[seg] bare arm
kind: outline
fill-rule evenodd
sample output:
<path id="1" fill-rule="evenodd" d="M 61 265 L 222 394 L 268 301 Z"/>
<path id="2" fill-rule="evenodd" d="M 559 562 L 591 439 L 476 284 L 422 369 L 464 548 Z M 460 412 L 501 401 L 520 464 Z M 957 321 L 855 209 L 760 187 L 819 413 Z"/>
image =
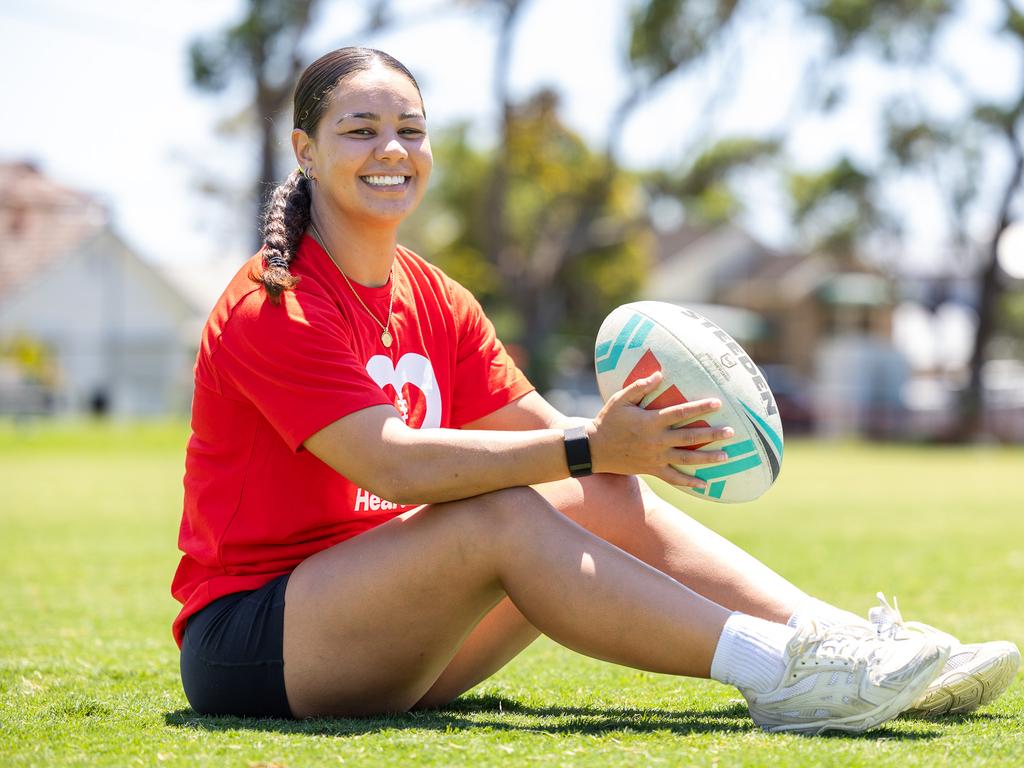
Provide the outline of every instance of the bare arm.
<path id="1" fill-rule="evenodd" d="M 391 407 L 379 406 L 357 411 L 329 425 L 305 441 L 305 447 L 331 467 L 365 489 L 398 503 L 434 503 L 464 498 L 504 488 L 537 484 L 565 478 L 570 474 L 566 463 L 560 414 L 537 395 L 516 408 L 509 406 L 471 425 L 472 429 L 409 429 Z M 700 482 L 673 469 L 670 464 L 707 464 L 727 458 L 718 451 L 691 451 L 684 447 L 726 438 L 731 432 L 701 428 L 672 429 L 673 424 L 694 419 L 719 407 L 708 399 L 648 412 L 637 404 L 662 381 L 660 373 L 636 382 L 612 397 L 594 420 L 582 420 L 589 434 L 594 471 L 621 474 L 651 474 L 678 485 L 696 485 Z"/>
<path id="2" fill-rule="evenodd" d="M 558 410 L 538 393 L 534 391 L 480 419 L 465 425 L 463 429 L 480 430 L 526 430 L 550 428 L 563 429 L 569 426 L 582 425 L 586 426 L 592 420 L 580 417 L 569 417 Z"/>

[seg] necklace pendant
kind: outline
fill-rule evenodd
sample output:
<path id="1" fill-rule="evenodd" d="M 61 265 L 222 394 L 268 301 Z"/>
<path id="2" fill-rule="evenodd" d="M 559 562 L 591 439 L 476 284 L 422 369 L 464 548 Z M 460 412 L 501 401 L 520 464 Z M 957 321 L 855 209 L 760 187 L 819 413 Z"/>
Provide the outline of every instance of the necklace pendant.
<path id="1" fill-rule="evenodd" d="M 391 334 L 388 329 L 384 329 L 380 337 L 381 342 L 385 348 L 390 348 L 393 342 L 393 338 Z"/>

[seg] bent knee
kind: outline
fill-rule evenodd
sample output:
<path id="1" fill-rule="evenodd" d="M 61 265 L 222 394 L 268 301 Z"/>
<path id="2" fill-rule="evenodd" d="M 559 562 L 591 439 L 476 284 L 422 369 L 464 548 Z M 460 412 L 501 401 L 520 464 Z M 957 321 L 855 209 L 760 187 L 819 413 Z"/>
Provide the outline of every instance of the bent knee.
<path id="1" fill-rule="evenodd" d="M 604 535 L 621 526 L 634 526 L 642 521 L 645 507 L 642 484 L 637 477 L 607 474 L 597 474 L 578 480 L 567 480 L 540 486 L 539 490 L 558 511 L 594 533 Z"/>
<path id="2" fill-rule="evenodd" d="M 553 512 L 552 507 L 539 492 L 529 487 L 513 487 L 490 492 L 466 499 L 434 505 L 435 509 L 445 514 L 471 518 L 476 521 L 485 521 L 488 526 L 499 526 L 516 518 L 521 522 L 523 516 L 535 513 L 543 514 Z"/>
<path id="3" fill-rule="evenodd" d="M 555 519 L 560 515 L 538 491 L 528 487 L 514 487 L 482 494 L 478 496 L 432 506 L 431 513 L 444 519 L 453 525 L 459 537 L 476 550 L 488 542 L 502 543 L 522 528 L 539 527 L 544 518 Z"/>
<path id="4" fill-rule="evenodd" d="M 560 511 L 566 511 L 572 508 L 586 508 L 590 510 L 611 509 L 620 510 L 625 507 L 640 505 L 644 486 L 638 477 L 630 475 L 604 474 L 596 474 L 578 479 L 568 479 L 542 485 L 536 488 Z"/>

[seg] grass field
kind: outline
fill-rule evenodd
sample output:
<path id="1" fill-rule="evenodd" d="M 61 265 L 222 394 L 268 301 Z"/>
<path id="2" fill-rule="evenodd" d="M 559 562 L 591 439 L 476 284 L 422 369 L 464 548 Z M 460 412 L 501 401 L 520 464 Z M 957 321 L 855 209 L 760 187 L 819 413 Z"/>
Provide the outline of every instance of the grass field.
<path id="1" fill-rule="evenodd" d="M 175 563 L 185 429 L 179 425 L 116 427 L 77 426 L 17 428 L 0 424 L 0 763 L 5 766 L 210 766 L 461 765 L 613 766 L 649 765 L 759 765 L 786 766 L 1024 765 L 1024 679 L 1020 675 L 1005 696 L 976 714 L 933 721 L 896 720 L 861 737 L 764 735 L 753 726 L 734 690 L 714 683 L 647 674 L 582 658 L 544 640 L 446 711 L 366 720 L 273 721 L 199 717 L 190 710 L 180 687 L 169 624 L 177 609 L 167 589 Z M 687 500 L 684 508 L 819 596 L 864 613 L 878 589 L 898 594 L 904 615 L 941 626 L 965 638 L 1007 638 L 1024 645 L 1024 449 L 963 449 L 791 443 L 779 486 L 754 505 L 728 507 Z"/>

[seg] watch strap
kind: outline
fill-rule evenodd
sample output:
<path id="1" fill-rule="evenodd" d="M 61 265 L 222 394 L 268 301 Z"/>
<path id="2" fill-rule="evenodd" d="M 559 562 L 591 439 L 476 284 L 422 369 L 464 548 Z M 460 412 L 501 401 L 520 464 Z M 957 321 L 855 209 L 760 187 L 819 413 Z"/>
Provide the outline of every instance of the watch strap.
<path id="1" fill-rule="evenodd" d="M 564 429 L 565 450 L 567 462 L 571 477 L 583 477 L 592 474 L 592 463 L 588 436 L 585 427 L 581 426 Z"/>

